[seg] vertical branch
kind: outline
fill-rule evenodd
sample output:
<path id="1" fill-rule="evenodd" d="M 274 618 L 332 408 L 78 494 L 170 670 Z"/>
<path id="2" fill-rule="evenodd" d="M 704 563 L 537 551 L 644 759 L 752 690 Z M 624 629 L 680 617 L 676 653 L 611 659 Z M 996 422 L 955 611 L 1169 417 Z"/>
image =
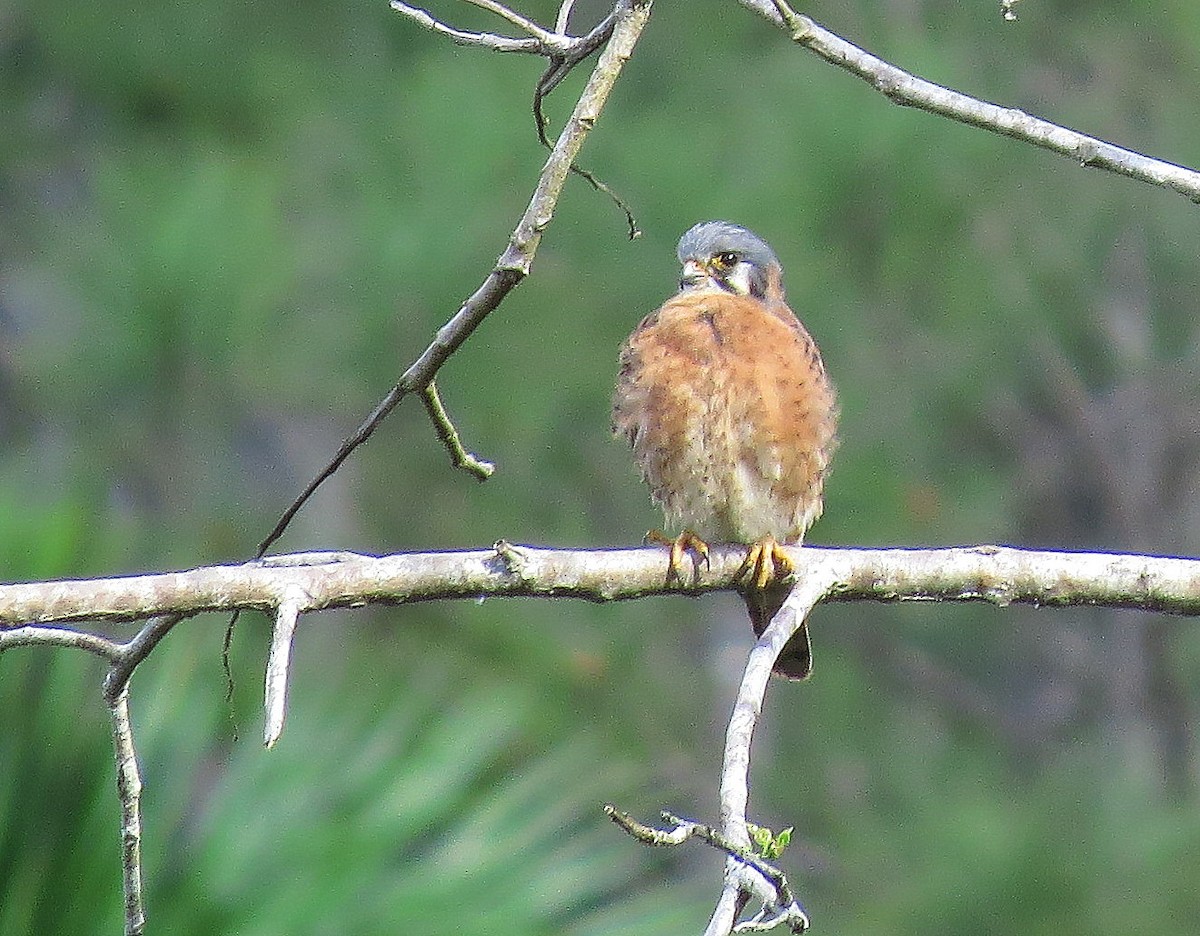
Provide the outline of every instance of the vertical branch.
<path id="1" fill-rule="evenodd" d="M 799 568 L 799 580 L 783 605 L 750 653 L 727 728 L 720 785 L 720 833 L 727 841 L 750 852 L 751 841 L 747 825 L 751 744 L 774 664 L 788 641 L 818 602 L 827 595 L 838 577 L 830 564 L 809 562 Z M 730 933 L 750 894 L 762 901 L 764 914 L 771 908 L 778 908 L 777 920 L 800 932 L 807 928 L 808 921 L 802 907 L 751 864 L 731 854 L 727 860 L 722 894 L 705 931 L 705 936 L 725 936 Z"/>
<path id="2" fill-rule="evenodd" d="M 124 686 L 110 705 L 118 792 L 121 805 L 121 826 L 124 908 L 124 936 L 142 936 L 145 924 L 142 888 L 140 799 L 142 785 L 134 745 L 128 705 L 128 687 Z"/>

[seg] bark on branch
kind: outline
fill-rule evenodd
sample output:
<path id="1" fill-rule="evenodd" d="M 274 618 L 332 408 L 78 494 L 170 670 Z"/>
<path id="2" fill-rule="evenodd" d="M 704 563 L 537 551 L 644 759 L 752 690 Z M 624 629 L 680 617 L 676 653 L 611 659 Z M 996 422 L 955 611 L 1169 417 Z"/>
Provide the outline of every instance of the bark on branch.
<path id="1" fill-rule="evenodd" d="M 664 554 L 659 547 L 589 550 L 561 550 L 499 543 L 489 549 L 372 556 L 346 552 L 289 554 L 237 565 L 204 567 L 188 571 L 121 577 L 0 585 L 0 648 L 39 644 L 75 646 L 109 656 L 113 647 L 96 634 L 48 625 L 87 620 L 128 621 L 169 614 L 188 616 L 207 611 L 260 610 L 274 615 L 285 600 L 298 600 L 298 613 L 335 608 L 474 597 L 572 597 L 600 602 L 672 593 L 696 594 L 731 589 L 745 550 L 736 546 L 713 547 L 709 565 L 696 568 L 686 583 L 666 582 Z M 1036 551 L 996 546 L 913 549 L 826 548 L 808 546 L 788 548 L 803 578 L 819 573 L 832 581 L 821 600 L 950 600 L 1045 606 L 1096 605 L 1186 615 L 1200 614 L 1200 559 L 1085 552 Z"/>

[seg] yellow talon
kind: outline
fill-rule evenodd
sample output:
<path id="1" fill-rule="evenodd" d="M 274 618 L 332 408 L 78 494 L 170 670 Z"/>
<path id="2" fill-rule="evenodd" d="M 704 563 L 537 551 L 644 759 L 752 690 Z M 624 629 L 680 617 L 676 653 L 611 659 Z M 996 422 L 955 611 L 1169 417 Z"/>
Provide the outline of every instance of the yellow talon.
<path id="1" fill-rule="evenodd" d="M 653 543 L 669 547 L 669 559 L 667 575 L 667 584 L 677 580 L 681 584 L 685 581 L 683 573 L 683 560 L 685 552 L 692 551 L 698 558 L 694 566 L 699 566 L 699 560 L 703 560 L 705 565 L 709 567 L 709 545 L 691 530 L 685 530 L 672 539 L 660 530 L 651 530 L 644 536 L 644 542 L 648 544 Z"/>
<path id="2" fill-rule="evenodd" d="M 778 582 L 784 581 L 794 573 L 795 566 L 777 541 L 772 537 L 765 537 L 749 547 L 745 558 L 735 575 L 735 579 L 746 578 L 748 586 L 760 591 L 773 581 Z"/>

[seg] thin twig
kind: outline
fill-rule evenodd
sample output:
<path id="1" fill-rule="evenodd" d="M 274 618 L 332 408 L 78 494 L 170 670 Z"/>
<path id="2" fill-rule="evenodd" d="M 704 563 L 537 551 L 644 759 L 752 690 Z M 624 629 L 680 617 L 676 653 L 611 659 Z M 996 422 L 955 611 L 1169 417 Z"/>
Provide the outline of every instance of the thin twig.
<path id="1" fill-rule="evenodd" d="M 142 889 L 140 799 L 142 787 L 129 713 L 127 685 L 123 685 L 110 706 L 118 794 L 121 806 L 121 829 L 125 936 L 141 936 L 146 925 Z"/>
<path id="2" fill-rule="evenodd" d="M 644 824 L 610 803 L 603 806 L 602 810 L 610 819 L 638 841 L 651 846 L 677 846 L 687 841 L 695 832 L 696 823 L 673 822 L 673 829 L 663 830 Z"/>
<path id="3" fill-rule="evenodd" d="M 615 10 L 582 38 L 567 52 L 561 55 L 550 56 L 550 62 L 535 86 L 532 108 L 536 131 L 540 142 L 548 149 L 551 145 L 545 131 L 550 122 L 544 111 L 544 100 L 578 64 L 585 59 L 608 38 L 615 22 Z M 636 239 L 641 234 L 629 204 L 609 186 L 590 171 L 572 163 L 571 171 L 586 181 L 597 191 L 608 196 L 625 216 L 629 240 Z M 559 21 L 562 25 L 569 14 L 570 4 L 565 2 L 559 14 Z"/>
<path id="4" fill-rule="evenodd" d="M 557 15 L 555 25 L 555 31 L 561 34 L 565 34 L 568 28 L 570 16 L 574 6 L 574 0 L 563 0 Z"/>
<path id="5" fill-rule="evenodd" d="M 30 646 L 52 646 L 85 650 L 105 658 L 111 662 L 120 658 L 123 646 L 115 641 L 99 635 L 67 628 L 30 625 L 28 626 L 0 627 L 0 653 L 12 648 Z"/>
<path id="6" fill-rule="evenodd" d="M 776 906 L 775 912 L 768 918 L 766 909 L 752 921 L 737 927 L 732 924 L 738 913 L 737 888 L 733 890 L 734 898 L 727 903 L 732 915 L 722 908 L 718 911 L 723 921 L 728 915 L 728 921 L 723 933 L 786 925 L 798 933 L 808 929 L 808 918 L 796 900 L 783 872 L 754 852 L 751 847 L 737 844 L 712 827 L 695 821 L 682 819 L 668 812 L 661 815 L 673 827 L 665 830 L 646 825 L 611 804 L 606 804 L 602 809 L 614 822 L 637 840 L 652 846 L 678 846 L 694 837 L 721 851 L 741 865 L 749 867 L 771 883 L 775 891 L 767 896 Z"/>
<path id="7" fill-rule="evenodd" d="M 584 36 L 573 38 L 561 52 L 546 54 L 550 64 L 538 81 L 535 92 L 534 107 L 540 141 L 549 149 L 550 144 L 543 131 L 549 122 L 540 111 L 542 99 L 556 88 L 566 76 L 581 62 L 589 57 L 611 38 L 620 4 Z"/>
<path id="8" fill-rule="evenodd" d="M 578 64 L 602 46 L 612 35 L 613 26 L 617 26 L 617 11 L 615 7 L 612 12 L 593 27 L 586 36 L 580 36 L 566 52 L 546 56 L 550 62 L 534 87 L 533 98 L 534 123 L 538 129 L 538 138 L 546 149 L 550 149 L 550 139 L 546 135 L 546 127 L 551 124 L 541 107 L 546 98 Z"/>
<path id="9" fill-rule="evenodd" d="M 731 841 L 713 827 L 691 820 L 686 820 L 664 810 L 661 817 L 673 826 L 666 831 L 644 824 L 611 804 L 605 804 L 602 808 L 606 815 L 633 837 L 646 844 L 656 846 L 679 846 L 694 837 L 719 850 L 753 867 L 774 883 L 787 889 L 786 879 L 782 871 L 765 861 L 748 846 L 743 847 Z"/>
<path id="10" fill-rule="evenodd" d="M 480 481 L 485 481 L 495 473 L 495 464 L 479 458 L 465 449 L 458 433 L 443 406 L 435 381 L 431 381 L 421 394 L 428 415 L 442 444 L 447 448 L 453 465 L 473 475 Z"/>
<path id="11" fill-rule="evenodd" d="M 152 617 L 130 641 L 120 646 L 120 656 L 113 663 L 106 677 L 103 688 L 106 701 L 111 705 L 125 689 L 129 679 L 136 668 L 149 654 L 159 642 L 184 616 L 180 614 L 166 614 L 160 616 Z"/>
<path id="12" fill-rule="evenodd" d="M 539 39 L 532 37 L 520 39 L 488 33 L 459 30 L 442 22 L 423 9 L 398 0 L 391 0 L 390 6 L 395 11 L 407 16 L 419 25 L 449 38 L 458 44 L 480 46 L 502 52 L 518 52 L 538 55 L 543 45 Z"/>
<path id="13" fill-rule="evenodd" d="M 1081 166 L 1100 168 L 1180 193 L 1200 204 L 1200 171 L 1150 157 L 1050 122 L 1014 108 L 1004 107 L 931 83 L 882 60 L 818 25 L 812 18 L 795 12 L 784 0 L 738 0 L 743 5 L 790 32 L 792 40 L 827 61 L 858 76 L 895 103 L 913 107 L 1043 148 L 1076 160 Z"/>
<path id="14" fill-rule="evenodd" d="M 543 28 L 533 21 L 494 0 L 465 0 L 470 4 L 497 15 L 541 42 L 544 48 L 548 48 L 561 44 L 563 37 Z"/>

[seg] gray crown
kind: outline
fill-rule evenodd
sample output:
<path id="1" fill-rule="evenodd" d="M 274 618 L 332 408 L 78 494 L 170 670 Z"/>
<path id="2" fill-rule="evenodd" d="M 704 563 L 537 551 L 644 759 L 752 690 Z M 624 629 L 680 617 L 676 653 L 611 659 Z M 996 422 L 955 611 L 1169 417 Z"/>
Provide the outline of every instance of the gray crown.
<path id="1" fill-rule="evenodd" d="M 732 252 L 752 265 L 764 271 L 770 266 L 779 266 L 779 262 L 769 245 L 754 233 L 743 227 L 724 221 L 710 221 L 696 224 L 682 236 L 676 252 L 681 263 L 691 260 L 706 260 L 719 253 Z"/>

